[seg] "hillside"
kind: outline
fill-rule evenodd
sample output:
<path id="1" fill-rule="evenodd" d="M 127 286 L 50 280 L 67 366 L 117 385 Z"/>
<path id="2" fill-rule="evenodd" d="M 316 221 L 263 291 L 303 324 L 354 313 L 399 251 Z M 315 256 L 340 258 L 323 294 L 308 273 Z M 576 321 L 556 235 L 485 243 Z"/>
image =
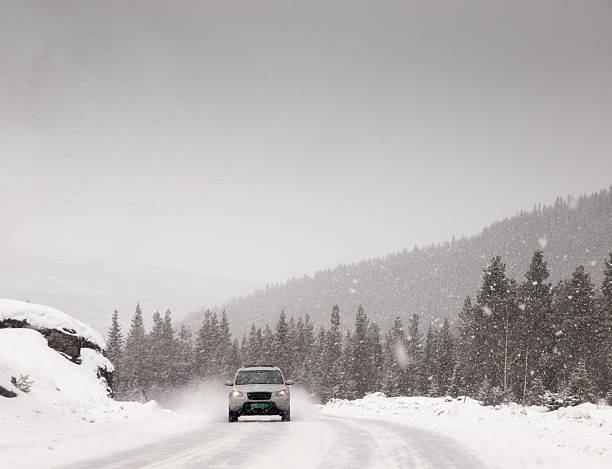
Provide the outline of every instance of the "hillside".
<path id="1" fill-rule="evenodd" d="M 456 316 L 466 295 L 473 295 L 479 286 L 482 269 L 493 255 L 500 254 L 506 262 L 509 276 L 521 280 L 527 268 L 534 250 L 542 248 L 549 263 L 552 283 L 569 276 L 577 265 L 583 264 L 598 285 L 602 281 L 602 261 L 612 249 L 612 190 L 603 190 L 598 193 L 577 198 L 557 199 L 553 206 L 538 206 L 487 227 L 478 235 L 420 249 L 406 250 L 382 258 L 366 260 L 317 272 L 312 276 L 291 279 L 282 284 L 269 286 L 250 295 L 229 301 L 224 307 L 236 329 L 247 329 L 254 320 L 257 325 L 275 321 L 281 309 L 291 315 L 309 314 L 316 324 L 327 320 L 333 304 L 340 306 L 344 323 L 351 321 L 358 304 L 362 304 L 369 315 L 377 319 L 380 325 L 385 326 L 397 315 L 406 318 L 414 313 L 420 314 L 425 323 L 440 318 Z M 194 326 L 200 315 L 195 314 L 190 317 Z"/>

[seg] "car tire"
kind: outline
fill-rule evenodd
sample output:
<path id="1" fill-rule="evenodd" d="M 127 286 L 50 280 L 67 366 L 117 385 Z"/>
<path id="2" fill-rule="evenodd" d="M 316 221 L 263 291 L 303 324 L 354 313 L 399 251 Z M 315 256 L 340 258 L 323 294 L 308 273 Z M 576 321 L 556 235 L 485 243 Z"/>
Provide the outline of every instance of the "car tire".
<path id="1" fill-rule="evenodd" d="M 238 420 L 239 414 L 230 410 L 228 413 L 228 422 L 237 422 Z"/>
<path id="2" fill-rule="evenodd" d="M 289 422 L 291 419 L 290 413 L 290 409 L 286 409 L 288 410 L 282 412 L 281 415 L 281 417 L 282 421 L 287 422 Z"/>

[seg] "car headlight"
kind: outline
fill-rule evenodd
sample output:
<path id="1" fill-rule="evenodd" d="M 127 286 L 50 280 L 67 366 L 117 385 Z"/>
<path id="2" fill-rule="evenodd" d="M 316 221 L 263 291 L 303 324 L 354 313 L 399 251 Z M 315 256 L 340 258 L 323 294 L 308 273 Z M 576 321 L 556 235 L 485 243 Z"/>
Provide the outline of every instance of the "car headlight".
<path id="1" fill-rule="evenodd" d="M 289 395 L 289 391 L 287 390 L 283 390 L 276 392 L 276 395 L 280 397 L 285 397 Z"/>
<path id="2" fill-rule="evenodd" d="M 242 397 L 243 395 L 243 393 L 237 390 L 233 390 L 230 394 L 230 397 L 236 398 L 238 397 Z"/>

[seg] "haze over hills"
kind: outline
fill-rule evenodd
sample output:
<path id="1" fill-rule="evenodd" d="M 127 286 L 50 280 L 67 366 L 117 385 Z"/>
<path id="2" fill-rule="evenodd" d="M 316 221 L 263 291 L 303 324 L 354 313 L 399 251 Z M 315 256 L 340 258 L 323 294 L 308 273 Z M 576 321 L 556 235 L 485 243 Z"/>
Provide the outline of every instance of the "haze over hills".
<path id="1" fill-rule="evenodd" d="M 587 197 L 559 199 L 551 206 L 536 206 L 530 211 L 521 211 L 514 216 L 494 223 L 477 235 L 433 246 L 402 251 L 382 258 L 372 259 L 319 271 L 312 276 L 293 278 L 282 284 L 268 286 L 249 295 L 231 300 L 223 306 L 237 331 L 248 329 L 253 322 L 257 325 L 275 322 L 281 309 L 289 315 L 309 314 L 316 324 L 327 320 L 333 304 L 340 305 L 344 326 L 352 321 L 358 304 L 363 305 L 367 313 L 382 326 L 388 326 L 391 320 L 398 315 L 404 319 L 416 312 L 422 316 L 423 325 L 446 317 L 454 319 L 459 311 L 465 296 L 474 294 L 479 287 L 482 270 L 492 256 L 500 254 L 507 265 L 508 275 L 521 281 L 535 250 L 543 249 L 551 274 L 550 280 L 555 283 L 562 278 L 570 276 L 575 267 L 582 263 L 597 284 L 601 284 L 603 260 L 612 249 L 612 190 L 603 190 Z M 188 321 L 196 328 L 201 314 L 193 313 Z"/>
<path id="2" fill-rule="evenodd" d="M 149 266 L 120 266 L 93 260 L 74 261 L 42 258 L 27 259 L 21 258 L 14 260 L 4 259 L 0 267 L 0 297 L 13 298 L 36 303 L 52 305 L 63 310 L 100 331 L 106 331 L 109 326 L 113 310 L 118 309 L 123 327 L 127 332 L 137 301 L 145 312 L 145 323 L 149 325 L 153 311 L 171 309 L 177 317 L 199 308 L 203 304 L 218 304 L 237 292 L 246 293 L 257 287 L 248 281 Z"/>

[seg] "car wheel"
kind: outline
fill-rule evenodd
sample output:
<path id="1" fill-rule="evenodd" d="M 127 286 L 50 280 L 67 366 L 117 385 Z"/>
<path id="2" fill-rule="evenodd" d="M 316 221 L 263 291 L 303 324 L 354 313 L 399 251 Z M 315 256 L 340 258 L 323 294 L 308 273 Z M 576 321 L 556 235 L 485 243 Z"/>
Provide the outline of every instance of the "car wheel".
<path id="1" fill-rule="evenodd" d="M 290 409 L 287 410 L 281 413 L 281 417 L 282 421 L 283 421 L 287 422 L 291 420 L 290 413 Z"/>
<path id="2" fill-rule="evenodd" d="M 237 422 L 238 420 L 239 414 L 230 410 L 228 414 L 228 422 Z"/>

